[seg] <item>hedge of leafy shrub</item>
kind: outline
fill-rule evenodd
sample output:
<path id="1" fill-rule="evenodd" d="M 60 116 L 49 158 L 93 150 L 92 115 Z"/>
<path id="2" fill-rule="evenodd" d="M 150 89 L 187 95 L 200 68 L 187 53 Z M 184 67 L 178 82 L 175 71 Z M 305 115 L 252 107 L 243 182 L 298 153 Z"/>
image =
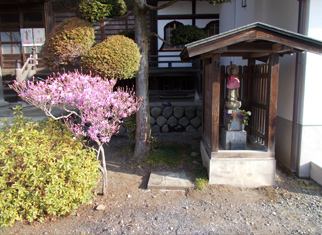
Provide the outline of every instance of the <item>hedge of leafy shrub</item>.
<path id="1" fill-rule="evenodd" d="M 141 56 L 137 44 L 131 39 L 122 35 L 116 35 L 109 37 L 101 43 L 97 44 L 90 50 L 85 53 L 84 54 L 81 59 L 81 65 L 85 74 L 90 72 L 94 75 L 98 75 L 110 79 L 125 79 L 132 78 L 139 69 L 140 61 Z"/>
<path id="2" fill-rule="evenodd" d="M 11 127 L 7 126 L 1 130 L 0 135 L 0 223 L 1 227 L 13 226 L 15 220 L 32 222 L 36 220 L 41 221 L 47 217 L 52 215 L 59 216 L 67 214 L 73 214 L 76 208 L 82 204 L 87 203 L 94 195 L 93 190 L 97 185 L 100 174 L 98 171 L 99 162 L 96 158 L 96 154 L 94 150 L 88 149 L 84 149 L 82 144 L 77 141 L 73 141 L 71 132 L 60 122 L 47 119 L 40 122 L 36 122 L 26 121 L 22 115 L 17 115 Z"/>
<path id="3" fill-rule="evenodd" d="M 122 35 L 132 39 L 133 40 L 135 40 L 135 31 L 133 30 L 124 30 L 119 32 L 118 31 L 118 35 Z"/>
<path id="4" fill-rule="evenodd" d="M 206 34 L 203 31 L 203 30 L 195 26 L 191 25 L 182 25 L 177 28 L 172 30 L 171 33 L 172 34 L 171 39 L 171 44 L 174 45 L 180 45 L 190 43 L 201 39 L 206 38 Z"/>
<path id="5" fill-rule="evenodd" d="M 95 42 L 95 34 L 94 30 L 92 26 L 88 21 L 82 20 L 78 18 L 67 18 L 62 22 L 54 27 L 42 48 L 41 55 L 46 65 L 51 68 L 58 69 L 62 68 L 69 64 L 78 64 L 81 55 L 91 48 Z"/>
<path id="6" fill-rule="evenodd" d="M 79 18 L 90 21 L 91 22 L 95 22 L 100 21 L 104 19 L 104 17 L 111 17 L 120 16 L 124 15 L 127 11 L 127 7 L 123 0 L 81 0 L 81 1 L 76 10 L 76 14 Z"/>

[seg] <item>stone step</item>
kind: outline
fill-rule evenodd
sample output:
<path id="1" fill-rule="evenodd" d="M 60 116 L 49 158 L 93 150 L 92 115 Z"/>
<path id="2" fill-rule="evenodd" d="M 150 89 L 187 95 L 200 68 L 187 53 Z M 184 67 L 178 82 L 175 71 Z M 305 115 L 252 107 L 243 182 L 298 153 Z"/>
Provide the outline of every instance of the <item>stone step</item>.
<path id="1" fill-rule="evenodd" d="M 194 177 L 190 175 L 186 174 L 186 172 L 182 171 L 178 172 L 151 172 L 150 177 L 148 183 L 148 189 L 154 189 L 175 190 L 185 190 L 183 189 L 194 187 Z"/>

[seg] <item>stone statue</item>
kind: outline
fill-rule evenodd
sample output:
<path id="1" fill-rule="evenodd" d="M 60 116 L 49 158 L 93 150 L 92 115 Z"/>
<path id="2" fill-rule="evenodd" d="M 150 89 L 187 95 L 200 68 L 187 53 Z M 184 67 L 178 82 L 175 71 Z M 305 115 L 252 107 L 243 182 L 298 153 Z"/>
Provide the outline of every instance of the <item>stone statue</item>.
<path id="1" fill-rule="evenodd" d="M 241 101 L 237 100 L 239 99 L 239 95 L 240 81 L 238 76 L 239 70 L 238 66 L 234 64 L 230 65 L 229 65 L 227 69 L 228 77 L 226 85 L 227 87 L 227 97 L 225 103 L 225 107 L 228 109 L 237 109 L 241 107 Z"/>

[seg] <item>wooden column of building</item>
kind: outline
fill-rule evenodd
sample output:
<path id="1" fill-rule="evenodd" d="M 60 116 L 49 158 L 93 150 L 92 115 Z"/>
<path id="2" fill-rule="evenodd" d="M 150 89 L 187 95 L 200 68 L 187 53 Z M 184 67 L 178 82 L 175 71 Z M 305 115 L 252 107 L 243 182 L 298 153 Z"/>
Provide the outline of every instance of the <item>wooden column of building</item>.
<path id="1" fill-rule="evenodd" d="M 209 63 L 211 62 L 209 57 L 205 57 L 207 58 L 203 58 L 203 66 L 202 87 L 202 108 L 203 106 L 202 113 L 203 111 L 202 120 L 202 129 L 203 127 L 202 136 L 202 141 L 207 152 L 210 157 L 211 152 L 209 147 L 210 145 L 210 128 L 211 124 L 212 123 L 207 120 L 210 118 L 209 112 L 210 108 L 209 106 L 211 105 L 209 101 L 211 96 L 209 89 L 207 89 L 208 85 L 208 80 L 209 74 L 208 69 L 211 64 Z"/>
<path id="2" fill-rule="evenodd" d="M 209 71 L 212 76 L 210 76 L 211 81 L 211 87 L 208 88 L 211 89 L 212 98 L 211 117 L 212 115 L 211 122 L 212 123 L 211 130 L 212 135 L 211 142 L 211 152 L 218 152 L 219 148 L 219 126 L 220 98 L 221 94 L 220 93 L 220 54 L 215 54 L 212 58 L 212 62 L 211 71 Z"/>
<path id="3" fill-rule="evenodd" d="M 52 6 L 52 2 L 50 1 L 45 1 L 44 6 L 45 23 L 45 28 L 46 36 L 47 38 L 49 33 L 50 33 L 54 26 L 54 18 Z"/>
<path id="4" fill-rule="evenodd" d="M 254 71 L 254 68 L 256 63 L 255 59 L 251 58 L 252 59 L 248 59 L 248 63 L 247 67 L 248 65 L 247 82 L 247 90 L 248 90 L 246 99 L 247 101 L 246 107 L 249 111 L 250 107 L 250 103 L 252 96 L 251 98 L 252 84 L 252 75 Z"/>
<path id="5" fill-rule="evenodd" d="M 268 120 L 266 124 L 267 137 L 268 137 L 266 147 L 267 152 L 275 152 L 275 137 L 276 127 L 277 105 L 278 91 L 279 69 L 279 55 L 275 53 L 269 55 L 269 69 L 268 90 L 268 109 L 267 116 L 266 120 Z"/>

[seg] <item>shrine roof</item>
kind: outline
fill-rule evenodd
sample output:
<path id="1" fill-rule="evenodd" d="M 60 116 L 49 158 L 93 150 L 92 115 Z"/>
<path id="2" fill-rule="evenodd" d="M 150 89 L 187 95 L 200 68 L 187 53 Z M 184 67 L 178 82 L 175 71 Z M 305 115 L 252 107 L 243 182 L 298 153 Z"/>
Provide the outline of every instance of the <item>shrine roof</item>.
<path id="1" fill-rule="evenodd" d="M 291 54 L 295 52 L 304 52 L 308 51 L 313 53 L 322 54 L 322 41 L 317 40 L 297 33 L 259 22 L 257 22 L 247 25 L 228 31 L 200 40 L 187 44 L 182 51 L 180 55 L 182 61 L 186 61 L 200 57 L 211 57 L 211 55 L 219 53 L 222 56 L 242 56 L 244 59 L 253 58 L 264 61 L 267 59 L 269 54 L 273 53 L 277 53 L 282 56 L 285 54 Z"/>

